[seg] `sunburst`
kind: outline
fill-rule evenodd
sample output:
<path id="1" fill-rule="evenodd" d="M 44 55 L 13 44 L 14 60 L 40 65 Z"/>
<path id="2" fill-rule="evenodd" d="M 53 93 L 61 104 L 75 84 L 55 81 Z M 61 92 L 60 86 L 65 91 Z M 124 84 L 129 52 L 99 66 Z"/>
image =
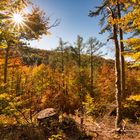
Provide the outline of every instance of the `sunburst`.
<path id="1" fill-rule="evenodd" d="M 31 28 L 28 24 L 31 23 L 29 24 L 33 23 L 31 24 L 37 24 L 33 21 L 30 21 L 29 18 L 28 14 L 30 14 L 25 12 L 26 11 L 15 11 L 13 12 L 12 12 L 8 15 L 10 15 L 8 21 L 9 24 L 8 25 L 11 29 L 11 26 L 14 30 L 15 31 L 19 32 L 19 33 L 23 31 L 23 32 L 27 30 L 31 31 L 34 35 L 36 34 Z"/>
<path id="2" fill-rule="evenodd" d="M 15 28 L 19 30 L 21 28 L 23 28 L 26 21 L 24 14 L 20 12 L 13 12 L 11 15 L 11 23 L 14 27 Z"/>
<path id="3" fill-rule="evenodd" d="M 13 17 L 12 18 L 13 22 L 15 22 L 15 24 L 22 24 L 24 20 L 23 16 L 21 15 L 23 14 L 17 13 L 13 13 Z"/>

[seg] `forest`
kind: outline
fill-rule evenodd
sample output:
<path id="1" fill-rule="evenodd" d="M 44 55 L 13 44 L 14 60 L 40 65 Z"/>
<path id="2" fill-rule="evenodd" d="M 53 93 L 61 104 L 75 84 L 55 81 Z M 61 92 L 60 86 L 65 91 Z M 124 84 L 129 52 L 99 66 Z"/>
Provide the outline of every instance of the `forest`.
<path id="1" fill-rule="evenodd" d="M 100 5 L 98 5 L 85 14 L 91 18 L 99 17 L 99 26 L 101 26 L 100 34 L 108 33 L 108 41 L 112 42 L 113 51 L 115 55 L 113 59 L 107 59 L 103 47 L 108 45 L 94 36 L 87 39 L 79 35 L 75 38 L 75 42 L 64 41 L 63 37 L 59 37 L 57 45 L 54 50 L 45 50 L 31 47 L 29 41 L 38 40 L 44 35 L 48 36 L 51 32 L 52 27 L 55 30 L 61 23 L 58 18 L 52 23 L 50 17 L 30 0 L 1 0 L 0 3 L 0 140 L 95 140 L 140 140 L 140 0 L 102 0 Z M 27 7 L 31 9 L 29 12 L 24 12 Z"/>

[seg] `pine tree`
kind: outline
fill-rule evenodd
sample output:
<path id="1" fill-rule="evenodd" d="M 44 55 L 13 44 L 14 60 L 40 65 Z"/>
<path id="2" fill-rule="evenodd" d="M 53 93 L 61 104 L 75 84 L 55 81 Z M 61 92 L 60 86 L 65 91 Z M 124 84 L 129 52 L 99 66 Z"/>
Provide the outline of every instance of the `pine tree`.
<path id="1" fill-rule="evenodd" d="M 106 23 L 106 25 L 102 30 L 101 32 L 104 33 L 105 31 L 109 31 L 111 34 L 109 39 L 113 39 L 114 40 L 115 50 L 115 70 L 116 84 L 115 82 L 116 92 L 115 96 L 116 98 L 116 114 L 117 114 L 116 118 L 115 127 L 117 131 L 121 129 L 122 113 L 122 101 L 121 97 L 122 93 L 121 87 L 122 83 L 121 78 L 121 70 L 120 53 L 120 48 L 118 36 L 118 25 L 117 23 L 111 24 L 111 20 L 115 20 L 118 15 L 116 14 L 117 12 L 117 7 L 113 5 L 112 6 L 112 1 L 105 0 L 101 5 L 102 6 L 97 7 L 97 10 L 95 11 L 90 11 L 90 12 L 89 16 L 93 17 L 94 16 L 98 16 L 96 15 L 102 14 L 103 16 L 100 21 L 101 25 L 102 24 Z M 109 19 L 109 21 L 105 21 L 108 19 Z"/>
<path id="2" fill-rule="evenodd" d="M 100 50 L 104 45 L 104 44 L 100 42 L 95 38 L 90 37 L 86 44 L 87 50 L 87 52 L 90 56 L 90 95 L 94 96 L 92 95 L 94 95 L 93 92 L 93 88 L 94 74 L 94 56 L 96 55 L 97 56 L 101 55 L 101 51 Z"/>

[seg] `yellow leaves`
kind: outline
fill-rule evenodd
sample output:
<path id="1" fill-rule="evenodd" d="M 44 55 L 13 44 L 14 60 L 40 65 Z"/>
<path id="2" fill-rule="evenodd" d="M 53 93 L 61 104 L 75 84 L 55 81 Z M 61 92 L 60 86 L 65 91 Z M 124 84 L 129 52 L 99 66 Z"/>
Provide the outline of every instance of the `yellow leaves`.
<path id="1" fill-rule="evenodd" d="M 133 54 L 133 58 L 137 60 L 138 59 L 140 59 L 140 52 L 136 52 L 134 56 Z"/>
<path id="2" fill-rule="evenodd" d="M 85 96 L 85 102 L 82 102 L 83 105 L 85 109 L 87 115 L 91 113 L 95 107 L 95 104 L 93 103 L 94 101 L 92 97 L 88 94 Z"/>
<path id="3" fill-rule="evenodd" d="M 127 56 L 132 58 L 130 59 L 134 60 L 132 61 L 135 62 L 133 66 L 135 67 L 136 66 L 140 66 L 140 39 L 138 38 L 131 38 L 123 41 L 127 46 L 130 50 L 130 51 L 125 54 Z"/>
<path id="4" fill-rule="evenodd" d="M 5 43 L 0 43 L 0 50 L 2 48 L 3 49 L 7 48 L 7 44 Z"/>
<path id="5" fill-rule="evenodd" d="M 129 101 L 134 101 L 139 102 L 140 100 L 140 94 L 136 94 L 138 95 L 132 95 L 128 98 L 126 99 Z"/>
<path id="6" fill-rule="evenodd" d="M 138 0 L 131 0 L 132 2 L 133 3 L 140 4 L 140 1 Z"/>
<path id="7" fill-rule="evenodd" d="M 118 1 L 118 3 L 123 3 L 125 6 L 125 10 L 129 10 L 129 12 L 128 12 L 121 17 L 120 19 L 117 17 L 114 19 L 109 18 L 109 23 L 113 24 L 112 25 L 116 24 L 123 29 L 124 33 L 125 32 L 135 31 L 136 29 L 140 30 L 140 6 L 136 6 L 138 2 L 139 4 L 140 2 L 131 0 L 119 0 L 119 1 L 117 0 L 111 0 L 112 7 L 113 6 L 117 6 L 117 2 Z"/>
<path id="8" fill-rule="evenodd" d="M 131 46 L 131 50 L 135 52 L 133 53 L 138 53 L 139 55 L 140 43 L 140 39 L 138 38 L 131 38 L 127 40 L 122 41 L 130 48 Z"/>
<path id="9" fill-rule="evenodd" d="M 7 46 L 4 46 L 0 45 L 0 48 L 5 49 L 3 48 L 7 48 Z"/>
<path id="10" fill-rule="evenodd" d="M 43 72 L 45 68 L 45 66 L 46 65 L 42 64 L 36 67 L 34 67 L 33 72 L 33 74 L 34 76 L 38 74 Z"/>
<path id="11" fill-rule="evenodd" d="M 0 95 L 0 100 L 9 100 L 9 94 L 5 93 L 1 94 Z"/>
<path id="12" fill-rule="evenodd" d="M 140 39 L 138 38 L 129 38 L 129 39 L 122 41 L 125 43 L 130 46 L 134 46 L 138 47 L 140 44 Z"/>
<path id="13" fill-rule="evenodd" d="M 118 24 L 119 24 L 120 20 L 118 19 L 113 19 L 111 16 L 109 19 L 109 23 L 113 24 L 111 25 Z"/>

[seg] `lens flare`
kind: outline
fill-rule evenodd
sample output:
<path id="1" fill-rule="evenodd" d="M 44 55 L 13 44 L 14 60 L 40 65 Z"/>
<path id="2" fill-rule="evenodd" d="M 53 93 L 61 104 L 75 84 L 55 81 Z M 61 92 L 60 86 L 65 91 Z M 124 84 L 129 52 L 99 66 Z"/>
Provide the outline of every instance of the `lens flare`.
<path id="1" fill-rule="evenodd" d="M 10 15 L 8 21 L 9 25 L 8 23 L 8 26 L 11 27 L 11 25 L 14 30 L 15 31 L 22 32 L 23 30 L 23 32 L 27 30 L 30 30 L 34 35 L 35 33 L 31 28 L 29 25 L 29 23 L 32 24 L 30 23 L 35 24 L 37 24 L 33 22 L 35 21 L 31 21 L 30 22 L 29 17 L 30 14 L 23 10 L 21 11 L 13 11 L 8 15 Z"/>
<path id="2" fill-rule="evenodd" d="M 10 18 L 9 17 L 10 26 L 11 24 L 14 28 L 14 29 L 18 30 L 22 30 L 25 26 L 25 21 L 26 21 L 24 13 L 20 11 L 18 12 L 19 11 L 15 12 L 12 12 Z"/>
<path id="3" fill-rule="evenodd" d="M 13 17 L 12 18 L 14 23 L 17 24 L 22 24 L 24 20 L 23 16 L 19 13 L 13 13 Z"/>

